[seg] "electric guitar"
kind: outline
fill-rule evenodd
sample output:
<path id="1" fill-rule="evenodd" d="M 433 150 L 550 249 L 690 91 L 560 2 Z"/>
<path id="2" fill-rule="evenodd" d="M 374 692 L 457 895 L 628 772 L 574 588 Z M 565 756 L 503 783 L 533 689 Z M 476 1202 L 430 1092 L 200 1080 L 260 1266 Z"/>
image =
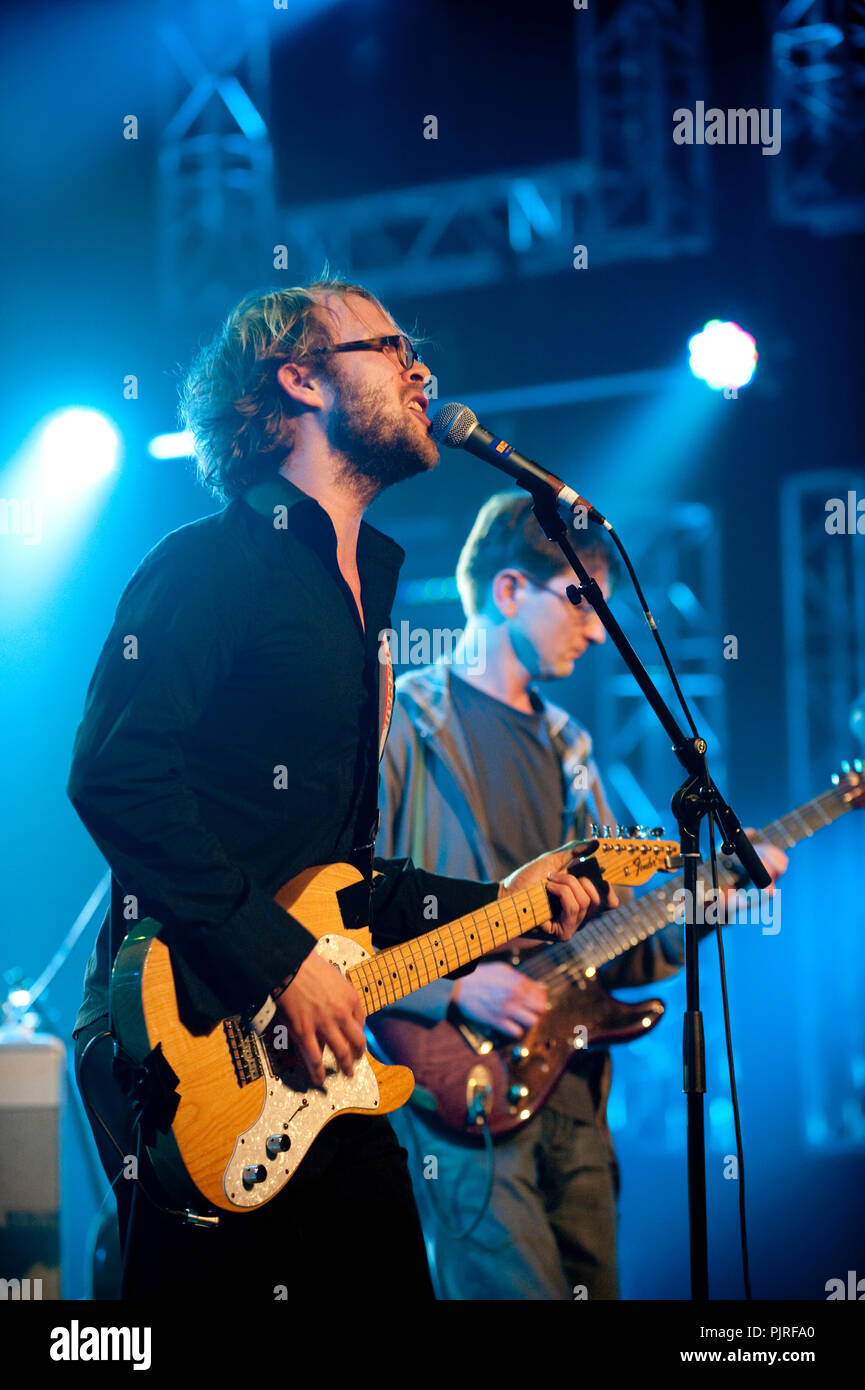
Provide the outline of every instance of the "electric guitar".
<path id="1" fill-rule="evenodd" d="M 660 999 L 626 1003 L 609 994 L 598 977 L 598 970 L 664 928 L 681 912 L 683 879 L 680 873 L 652 892 L 589 921 L 570 941 L 535 950 L 516 967 L 547 987 L 548 1008 L 542 1018 L 517 1041 L 464 1016 L 461 1023 L 442 1021 L 432 1025 L 395 1014 L 375 1017 L 369 1028 L 382 1055 L 410 1066 L 421 1089 L 414 1100 L 433 1121 L 481 1140 L 478 1103 L 468 1104 L 479 1088 L 491 1087 L 482 1107 L 492 1137 L 507 1135 L 522 1126 L 545 1104 L 576 1050 L 629 1041 L 653 1029 L 666 1011 Z M 865 802 L 865 779 L 861 760 L 834 776 L 832 788 L 758 832 L 756 840 L 787 849 Z M 719 860 L 719 885 L 722 891 L 736 885 L 736 871 L 723 856 Z M 698 872 L 706 891 L 711 888 L 710 869 L 705 864 Z"/>
<path id="2" fill-rule="evenodd" d="M 229 1212 L 251 1211 L 272 1199 L 288 1182 L 323 1126 L 342 1113 L 386 1114 L 407 1102 L 415 1083 L 408 1068 L 384 1066 L 365 1053 L 348 1079 L 337 1067 L 330 1048 L 324 1048 L 325 1084 L 319 1088 L 312 1081 L 270 996 L 254 1018 L 228 1017 L 202 1036 L 191 1033 L 180 1020 L 170 952 L 154 919 L 145 919 L 125 936 L 112 971 L 112 1013 L 117 1041 L 137 1081 L 146 1080 L 161 1102 L 157 1113 L 151 1105 L 143 1137 L 160 1184 L 178 1198 Z M 316 950 L 339 969 L 357 990 L 369 1015 L 551 919 L 551 903 L 543 883 L 531 886 L 401 944 L 376 952 L 367 925 L 355 930 L 350 905 L 363 876 L 351 865 L 337 864 L 307 869 L 282 887 L 275 900 L 317 938 Z M 571 873 L 599 872 L 608 883 L 640 885 L 659 870 L 678 868 L 679 846 L 674 842 L 622 838 L 576 845 Z"/>

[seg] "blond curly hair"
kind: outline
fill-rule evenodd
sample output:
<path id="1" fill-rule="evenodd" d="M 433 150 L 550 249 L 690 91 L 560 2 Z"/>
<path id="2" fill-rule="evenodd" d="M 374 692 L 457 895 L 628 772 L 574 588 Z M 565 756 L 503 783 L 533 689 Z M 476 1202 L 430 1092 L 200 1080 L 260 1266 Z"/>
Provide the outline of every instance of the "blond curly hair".
<path id="1" fill-rule="evenodd" d="M 385 312 L 377 298 L 364 287 L 340 279 L 325 277 L 306 285 L 246 296 L 231 312 L 214 338 L 198 351 L 180 390 L 180 420 L 193 435 L 199 480 L 227 501 L 239 496 L 254 483 L 278 471 L 295 444 L 295 422 L 299 410 L 277 380 L 278 366 L 285 361 L 298 361 L 335 341 L 328 317 L 327 297 L 360 296 Z"/>

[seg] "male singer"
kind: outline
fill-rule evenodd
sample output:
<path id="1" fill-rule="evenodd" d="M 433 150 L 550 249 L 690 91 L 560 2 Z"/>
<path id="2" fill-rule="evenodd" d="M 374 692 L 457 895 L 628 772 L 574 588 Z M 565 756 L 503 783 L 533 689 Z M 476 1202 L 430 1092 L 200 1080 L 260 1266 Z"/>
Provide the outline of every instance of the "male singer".
<path id="1" fill-rule="evenodd" d="M 191 1296 L 225 1296 L 247 1309 L 263 1298 L 375 1297 L 417 1301 L 432 1293 L 405 1161 L 386 1119 L 340 1116 L 321 1133 L 297 1173 L 277 1197 L 252 1213 L 223 1215 L 216 1230 L 191 1227 L 168 1211 L 178 1203 L 159 1189 L 112 1076 L 108 984 L 112 957 L 133 922 L 152 915 L 170 948 L 186 1026 L 206 1030 L 228 1014 L 253 1012 L 276 992 L 281 1017 L 316 1083 L 323 1083 L 325 1045 L 348 1076 L 364 1048 L 363 1010 L 355 989 L 313 950 L 315 938 L 271 899 L 283 883 L 308 866 L 352 859 L 371 885 L 380 748 L 386 733 L 378 635 L 387 628 L 403 551 L 361 518 L 382 488 L 434 467 L 439 453 L 430 433 L 424 386 L 430 374 L 383 306 L 363 287 L 331 281 L 249 297 L 238 306 L 192 367 L 183 392 L 183 419 L 194 435 L 203 480 L 227 502 L 224 509 L 169 534 L 145 557 L 125 590 L 94 674 L 74 751 L 68 794 L 113 871 L 112 906 L 91 958 L 75 1031 L 77 1072 L 119 1205 L 126 1295 L 171 1297 L 180 1309 Z M 568 938 L 600 899 L 594 885 L 563 872 L 569 853 L 560 850 L 497 882 L 456 881 L 423 873 L 406 860 L 378 863 L 385 876 L 374 892 L 374 931 L 381 944 L 428 930 L 422 902 L 434 893 L 445 921 L 496 899 L 502 890 L 544 880 L 557 907 L 549 933 Z"/>

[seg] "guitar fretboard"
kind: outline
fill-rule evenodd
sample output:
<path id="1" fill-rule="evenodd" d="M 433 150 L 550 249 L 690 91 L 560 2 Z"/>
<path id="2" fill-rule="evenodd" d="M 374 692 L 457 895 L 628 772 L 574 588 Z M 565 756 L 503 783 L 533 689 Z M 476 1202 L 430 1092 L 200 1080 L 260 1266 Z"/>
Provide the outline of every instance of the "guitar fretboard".
<path id="1" fill-rule="evenodd" d="M 394 1003 L 408 994 L 493 950 L 550 918 L 550 903 L 544 884 L 536 884 L 513 895 L 493 902 L 433 931 L 381 951 L 347 971 L 347 975 L 361 995 L 368 1014 Z"/>
<path id="2" fill-rule="evenodd" d="M 680 873 L 665 881 L 662 887 L 603 914 L 587 923 L 571 940 L 535 953 L 519 967 L 525 973 L 539 980 L 556 975 L 575 978 L 589 969 L 597 970 L 668 926 L 680 910 L 684 876 Z M 760 830 L 755 839 L 787 850 L 838 818 L 850 808 L 851 799 L 842 786 L 832 788 Z M 738 875 L 723 856 L 718 857 L 718 878 L 720 890 L 727 890 L 735 885 Z M 707 889 L 711 888 L 711 864 L 702 864 L 698 870 L 698 877 Z"/>

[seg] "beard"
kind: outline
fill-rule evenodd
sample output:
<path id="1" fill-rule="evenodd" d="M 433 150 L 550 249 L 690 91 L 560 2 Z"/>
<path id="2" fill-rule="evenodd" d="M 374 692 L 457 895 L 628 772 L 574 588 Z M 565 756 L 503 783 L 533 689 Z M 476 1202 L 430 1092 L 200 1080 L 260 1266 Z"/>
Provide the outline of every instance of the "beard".
<path id="1" fill-rule="evenodd" d="M 410 412 L 403 406 L 394 406 L 391 393 L 381 384 L 367 387 L 349 386 L 336 369 L 331 377 L 336 393 L 328 424 L 328 442 L 342 461 L 336 477 L 369 501 L 385 488 L 431 469 L 438 460 L 438 449 L 431 435 L 411 420 Z"/>

